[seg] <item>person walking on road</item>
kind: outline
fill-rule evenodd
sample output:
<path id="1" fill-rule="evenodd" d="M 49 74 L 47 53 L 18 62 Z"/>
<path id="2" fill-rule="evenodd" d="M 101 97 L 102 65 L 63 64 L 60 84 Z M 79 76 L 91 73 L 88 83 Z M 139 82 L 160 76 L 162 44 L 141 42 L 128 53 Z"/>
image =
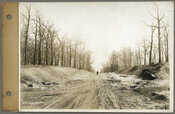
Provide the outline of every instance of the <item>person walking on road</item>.
<path id="1" fill-rule="evenodd" d="M 97 70 L 96 74 L 98 75 L 99 73 Z"/>

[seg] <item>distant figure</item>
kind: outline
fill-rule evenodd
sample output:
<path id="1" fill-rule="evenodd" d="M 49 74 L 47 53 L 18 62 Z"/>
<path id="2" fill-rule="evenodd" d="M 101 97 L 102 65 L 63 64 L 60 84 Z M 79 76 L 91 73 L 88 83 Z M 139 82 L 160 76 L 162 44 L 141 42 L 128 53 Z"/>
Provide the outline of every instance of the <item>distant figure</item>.
<path id="1" fill-rule="evenodd" d="M 98 75 L 99 72 L 97 70 L 96 74 Z"/>

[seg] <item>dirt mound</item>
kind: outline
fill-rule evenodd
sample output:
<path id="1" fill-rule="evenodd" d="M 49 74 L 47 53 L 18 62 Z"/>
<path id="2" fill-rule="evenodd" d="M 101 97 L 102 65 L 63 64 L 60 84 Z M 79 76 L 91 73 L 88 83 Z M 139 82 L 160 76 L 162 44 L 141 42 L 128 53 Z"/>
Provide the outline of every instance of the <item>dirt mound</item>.
<path id="1" fill-rule="evenodd" d="M 169 63 L 157 63 L 159 64 L 149 65 L 139 66 L 135 66 L 128 70 L 122 71 L 122 73 L 125 73 L 129 75 L 137 75 L 139 78 L 151 80 L 159 78 L 157 79 L 168 79 L 169 77 Z"/>
<path id="2" fill-rule="evenodd" d="M 143 69 L 141 73 L 139 74 L 139 78 L 140 77 L 145 80 L 153 80 L 157 78 L 155 75 L 154 71 L 150 69 Z"/>

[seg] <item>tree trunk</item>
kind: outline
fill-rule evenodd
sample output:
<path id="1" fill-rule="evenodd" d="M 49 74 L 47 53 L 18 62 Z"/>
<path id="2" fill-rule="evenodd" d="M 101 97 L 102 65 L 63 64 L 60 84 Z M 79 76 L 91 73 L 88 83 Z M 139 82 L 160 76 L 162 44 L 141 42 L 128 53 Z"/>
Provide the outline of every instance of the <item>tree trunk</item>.
<path id="1" fill-rule="evenodd" d="M 70 45 L 70 53 L 69 57 L 70 55 L 69 62 L 69 67 L 71 67 L 71 57 L 72 59 L 71 55 L 72 57 L 71 52 L 71 42 Z"/>
<path id="2" fill-rule="evenodd" d="M 167 49 L 166 54 L 167 52 L 166 61 L 167 62 L 169 62 L 169 57 L 168 48 L 169 50 L 168 45 L 168 35 L 167 37 Z"/>
<path id="3" fill-rule="evenodd" d="M 39 20 L 39 41 L 38 54 L 38 65 L 41 65 L 41 48 L 42 38 L 41 31 L 41 27 L 40 18 Z"/>
<path id="4" fill-rule="evenodd" d="M 153 41 L 153 33 L 154 31 L 152 29 L 151 37 L 150 50 L 149 61 L 149 65 L 153 64 L 152 63 L 152 53 Z"/>
<path id="5" fill-rule="evenodd" d="M 27 44 L 28 36 L 28 32 L 27 31 L 29 30 L 26 30 L 26 34 L 25 43 L 25 56 L 24 54 L 25 58 L 24 63 L 26 66 L 27 62 Z"/>
<path id="6" fill-rule="evenodd" d="M 77 47 L 75 47 L 75 51 L 74 60 L 74 68 L 76 68 L 76 53 Z"/>
<path id="7" fill-rule="evenodd" d="M 53 37 L 51 37 L 51 65 L 53 65 L 53 56 L 54 58 L 53 51 Z"/>
<path id="8" fill-rule="evenodd" d="M 49 63 L 49 61 L 48 58 L 49 60 L 48 55 L 49 51 L 48 50 L 48 36 L 47 34 L 46 43 L 46 54 L 45 52 L 46 56 L 46 65 L 50 64 Z"/>
<path id="9" fill-rule="evenodd" d="M 25 63 L 24 63 L 26 66 L 27 62 L 27 50 L 28 38 L 28 34 L 30 21 L 30 13 L 28 18 L 27 22 L 28 20 L 27 24 L 26 33 L 25 46 Z"/>
<path id="10" fill-rule="evenodd" d="M 62 44 L 61 45 L 61 67 L 63 67 L 64 63 L 64 48 Z"/>
<path id="11" fill-rule="evenodd" d="M 67 56 L 66 63 L 66 67 L 69 67 L 69 51 L 68 53 L 69 50 L 67 46 Z"/>
<path id="12" fill-rule="evenodd" d="M 144 52 L 144 65 L 146 65 L 146 49 Z"/>
<path id="13" fill-rule="evenodd" d="M 37 62 L 37 23 L 36 26 L 35 37 L 35 41 L 34 52 L 34 66 Z"/>
<path id="14" fill-rule="evenodd" d="M 159 63 L 161 63 L 161 44 L 160 31 L 160 21 L 158 19 L 158 44 L 159 56 Z"/>

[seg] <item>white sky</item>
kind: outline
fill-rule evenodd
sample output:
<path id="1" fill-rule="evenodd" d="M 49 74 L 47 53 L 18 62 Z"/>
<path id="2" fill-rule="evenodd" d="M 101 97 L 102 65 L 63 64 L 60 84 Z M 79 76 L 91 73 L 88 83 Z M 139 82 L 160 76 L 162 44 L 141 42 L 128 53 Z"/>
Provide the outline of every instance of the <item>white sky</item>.
<path id="1" fill-rule="evenodd" d="M 48 20 L 54 24 L 55 28 L 60 29 L 62 33 L 66 33 L 70 36 L 74 37 L 75 36 L 80 36 L 81 39 L 86 42 L 86 47 L 92 51 L 92 57 L 94 61 L 93 66 L 96 70 L 101 70 L 102 64 L 107 62 L 109 56 L 113 50 L 118 50 L 122 47 L 127 46 L 134 48 L 137 42 L 143 38 L 150 38 L 150 29 L 143 24 L 142 20 L 149 24 L 152 22 L 152 18 L 147 11 L 151 11 L 154 16 L 156 14 L 155 10 L 157 5 L 159 6 L 160 12 L 164 12 L 165 16 L 165 20 L 168 20 L 171 26 L 170 29 L 170 37 L 173 37 L 173 2 L 59 2 L 49 2 L 47 3 L 20 3 L 19 5 L 20 13 L 24 8 L 24 4 L 31 4 L 32 9 L 40 9 L 42 13 L 45 20 Z"/>

